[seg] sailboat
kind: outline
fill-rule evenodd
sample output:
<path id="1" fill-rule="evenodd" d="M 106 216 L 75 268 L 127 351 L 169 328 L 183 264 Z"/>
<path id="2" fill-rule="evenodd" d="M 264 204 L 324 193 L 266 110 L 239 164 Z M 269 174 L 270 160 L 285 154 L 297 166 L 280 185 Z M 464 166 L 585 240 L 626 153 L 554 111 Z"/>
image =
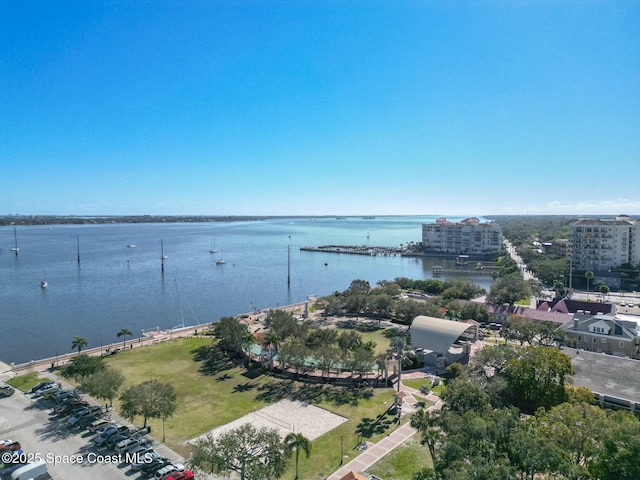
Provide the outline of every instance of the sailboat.
<path id="1" fill-rule="evenodd" d="M 217 251 L 219 250 L 215 248 L 215 239 L 214 239 L 211 246 L 210 251 L 211 254 L 219 252 Z"/>
<path id="2" fill-rule="evenodd" d="M 19 250 L 17 242 L 17 231 L 15 227 L 14 228 L 14 244 L 15 246 L 10 249 L 10 251 L 15 252 L 16 255 L 18 255 Z"/>
<path id="3" fill-rule="evenodd" d="M 219 258 L 216 262 L 217 265 L 221 265 L 226 263 L 226 259 L 225 261 L 223 257 Z"/>
<path id="4" fill-rule="evenodd" d="M 42 289 L 44 289 L 48 287 L 48 281 L 46 280 L 46 276 L 45 274 L 45 278 L 42 280 L 40 285 Z"/>
<path id="5" fill-rule="evenodd" d="M 168 256 L 164 254 L 163 241 L 161 238 L 161 260 L 165 260 L 168 259 Z"/>

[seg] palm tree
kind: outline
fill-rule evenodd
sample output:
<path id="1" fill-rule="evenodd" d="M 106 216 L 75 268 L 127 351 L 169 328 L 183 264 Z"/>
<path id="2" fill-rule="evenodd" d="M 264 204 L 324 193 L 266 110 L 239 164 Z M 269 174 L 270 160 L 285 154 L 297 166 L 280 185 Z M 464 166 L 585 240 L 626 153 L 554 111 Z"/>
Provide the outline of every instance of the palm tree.
<path id="1" fill-rule="evenodd" d="M 400 388 L 402 369 L 402 364 L 405 357 L 405 349 L 407 344 L 405 336 L 393 336 L 390 342 L 391 352 L 398 360 L 398 373 L 397 390 L 399 393 Z"/>
<path id="2" fill-rule="evenodd" d="M 606 297 L 610 290 L 608 286 L 606 284 L 602 284 L 600 287 L 600 291 L 603 297 L 603 303 L 606 303 Z"/>
<path id="3" fill-rule="evenodd" d="M 300 433 L 295 433 L 291 432 L 286 436 L 284 441 L 287 448 L 291 453 L 295 450 L 296 455 L 295 460 L 296 469 L 295 480 L 299 479 L 298 478 L 298 470 L 299 456 L 300 450 L 304 451 L 307 458 L 309 458 L 312 444 L 310 440 Z"/>
<path id="4" fill-rule="evenodd" d="M 78 353 L 80 353 L 82 348 L 88 345 L 88 342 L 82 337 L 78 336 L 74 336 L 73 339 L 71 349 L 76 349 L 77 347 Z"/>
<path id="5" fill-rule="evenodd" d="M 277 354 L 279 347 L 281 343 L 281 338 L 278 334 L 274 333 L 269 333 L 265 335 L 263 346 L 268 347 L 270 352 L 269 361 L 269 367 L 271 371 L 273 369 L 273 365 L 274 349 Z"/>
<path id="6" fill-rule="evenodd" d="M 126 336 L 131 336 L 133 335 L 131 331 L 125 328 L 122 328 L 117 334 L 117 336 L 118 338 L 123 337 L 123 349 L 126 348 Z"/>
<path id="7" fill-rule="evenodd" d="M 587 281 L 587 299 L 588 301 L 589 293 L 589 282 L 594 278 L 594 274 L 592 271 L 588 271 L 585 273 L 585 277 Z"/>

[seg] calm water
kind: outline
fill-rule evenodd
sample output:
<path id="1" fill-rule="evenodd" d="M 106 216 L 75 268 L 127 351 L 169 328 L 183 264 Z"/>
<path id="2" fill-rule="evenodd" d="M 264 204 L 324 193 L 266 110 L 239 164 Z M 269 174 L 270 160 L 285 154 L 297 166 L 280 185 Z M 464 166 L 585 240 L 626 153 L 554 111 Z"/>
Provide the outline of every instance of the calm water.
<path id="1" fill-rule="evenodd" d="M 378 217 L 372 220 L 355 217 L 345 219 L 323 218 L 284 219 L 248 222 L 214 223 L 82 225 L 17 227 L 19 256 L 13 254 L 14 232 L 12 227 L 0 227 L 0 361 L 20 363 L 70 351 L 73 335 L 83 336 L 91 347 L 118 341 L 115 333 L 126 327 L 139 337 L 143 329 L 167 329 L 184 323 L 190 325 L 209 322 L 258 308 L 270 308 L 303 301 L 309 295 L 323 295 L 346 289 L 353 279 L 365 279 L 373 285 L 380 280 L 392 280 L 399 276 L 417 279 L 431 278 L 433 264 L 448 265 L 444 260 L 330 254 L 300 251 L 299 247 L 334 244 L 394 246 L 421 239 L 421 224 L 436 219 L 432 217 Z M 492 279 L 481 276 L 469 279 L 488 289 Z M 291 286 L 287 288 L 287 248 L 290 244 Z M 165 274 L 161 273 L 161 238 L 164 244 Z M 79 236 L 81 264 L 77 264 L 77 240 Z M 47 278 L 50 287 L 41 290 L 40 281 Z M 214 244 L 220 252 L 214 255 L 208 252 Z M 222 255 L 227 264 L 215 265 Z"/>

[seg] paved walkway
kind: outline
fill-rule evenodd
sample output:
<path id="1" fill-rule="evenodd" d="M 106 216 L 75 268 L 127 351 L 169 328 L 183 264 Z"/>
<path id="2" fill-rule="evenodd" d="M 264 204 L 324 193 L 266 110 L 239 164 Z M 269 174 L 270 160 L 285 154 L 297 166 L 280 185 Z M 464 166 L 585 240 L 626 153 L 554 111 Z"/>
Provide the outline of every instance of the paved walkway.
<path id="1" fill-rule="evenodd" d="M 352 471 L 359 472 L 364 472 L 378 461 L 397 447 L 413 437 L 417 432 L 408 422 L 399 427 L 377 443 L 370 446 L 362 453 L 354 459 L 342 466 L 328 477 L 327 480 L 339 480 Z M 401 384 L 401 391 L 408 395 L 404 398 L 403 411 L 403 415 L 407 415 L 412 413 L 417 410 L 413 396 L 417 394 L 420 395 L 419 390 Z M 443 404 L 440 398 L 430 393 L 426 399 L 435 403 L 426 410 L 430 411 L 439 410 Z M 419 378 L 429 376 L 423 372 L 413 372 L 402 377 L 406 378 Z"/>

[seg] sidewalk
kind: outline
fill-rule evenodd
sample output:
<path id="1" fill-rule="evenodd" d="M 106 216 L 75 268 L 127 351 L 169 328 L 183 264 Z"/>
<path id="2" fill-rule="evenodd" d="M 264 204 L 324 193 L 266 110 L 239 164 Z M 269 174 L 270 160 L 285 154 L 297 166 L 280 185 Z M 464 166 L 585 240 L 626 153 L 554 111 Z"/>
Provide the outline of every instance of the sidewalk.
<path id="1" fill-rule="evenodd" d="M 383 457 L 415 435 L 418 432 L 407 422 L 392 432 L 386 437 L 371 446 L 357 457 L 344 465 L 327 477 L 327 480 L 339 480 L 352 471 L 359 472 L 364 472 Z M 442 402 L 439 397 L 429 393 L 427 400 L 434 402 L 427 410 L 430 412 L 441 408 Z M 418 393 L 418 390 L 402 385 L 401 392 L 411 395 Z M 403 412 L 405 411 L 404 406 L 403 404 Z M 415 409 L 410 410 L 415 411 Z"/>

